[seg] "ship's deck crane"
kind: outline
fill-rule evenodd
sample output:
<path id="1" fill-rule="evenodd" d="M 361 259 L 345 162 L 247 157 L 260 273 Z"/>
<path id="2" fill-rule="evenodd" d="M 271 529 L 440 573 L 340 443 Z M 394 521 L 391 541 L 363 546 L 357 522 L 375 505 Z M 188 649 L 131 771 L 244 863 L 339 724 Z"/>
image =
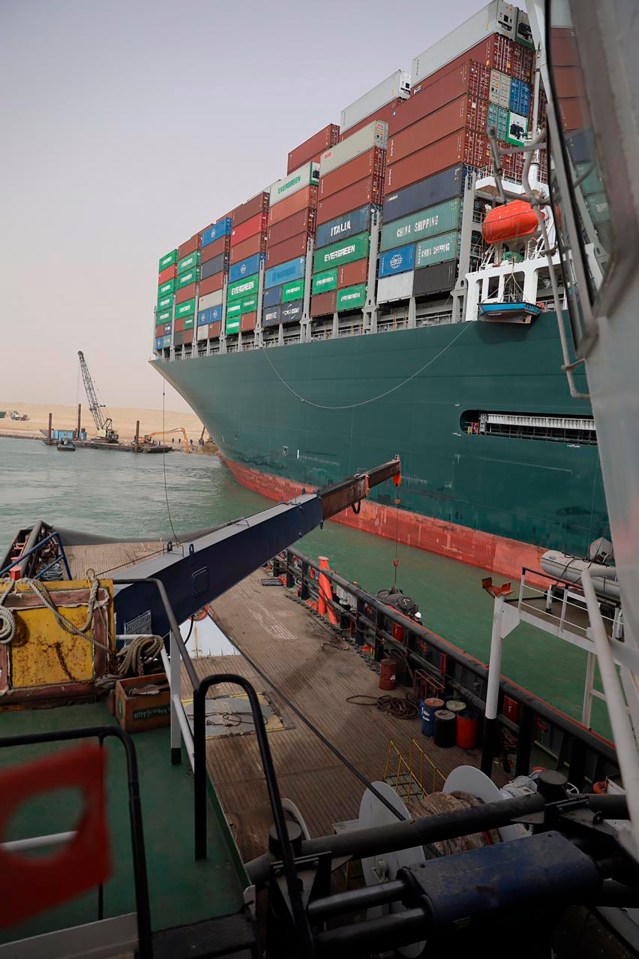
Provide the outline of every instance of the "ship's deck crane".
<path id="1" fill-rule="evenodd" d="M 82 351 L 78 351 L 78 355 L 84 384 L 89 406 L 96 428 L 97 437 L 104 440 L 108 443 L 117 443 L 119 439 L 119 435 L 113 428 L 112 419 L 101 412 L 106 408 L 104 404 L 100 404 L 92 378 Z"/>

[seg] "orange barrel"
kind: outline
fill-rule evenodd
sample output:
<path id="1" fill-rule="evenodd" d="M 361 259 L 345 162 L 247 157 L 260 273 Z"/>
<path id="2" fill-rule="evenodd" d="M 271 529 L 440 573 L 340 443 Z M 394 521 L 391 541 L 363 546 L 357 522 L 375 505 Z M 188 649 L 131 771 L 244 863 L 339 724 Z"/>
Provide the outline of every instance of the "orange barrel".
<path id="1" fill-rule="evenodd" d="M 443 709 L 444 701 L 435 697 L 431 697 L 423 700 L 420 707 L 421 717 L 421 724 L 422 734 L 432 738 L 434 728 L 435 716 L 436 711 Z"/>
<path id="2" fill-rule="evenodd" d="M 457 715 L 456 730 L 456 742 L 457 746 L 463 749 L 473 749 L 478 745 L 479 722 L 479 715 L 476 710 L 468 709 Z"/>
<path id="3" fill-rule="evenodd" d="M 388 658 L 380 661 L 380 673 L 379 688 L 383 690 L 394 690 L 396 687 L 396 661 Z"/>
<path id="4" fill-rule="evenodd" d="M 440 709 L 435 712 L 434 717 L 434 727 L 433 740 L 436 746 L 443 748 L 447 748 L 455 745 L 456 737 L 456 714 L 448 710 Z"/>

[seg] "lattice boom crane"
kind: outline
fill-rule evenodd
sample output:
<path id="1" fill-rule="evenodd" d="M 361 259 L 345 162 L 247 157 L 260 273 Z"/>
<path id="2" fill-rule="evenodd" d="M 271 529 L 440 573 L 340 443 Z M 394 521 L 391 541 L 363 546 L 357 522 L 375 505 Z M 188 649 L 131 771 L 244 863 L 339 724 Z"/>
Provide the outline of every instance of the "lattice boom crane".
<path id="1" fill-rule="evenodd" d="M 104 416 L 102 410 L 105 409 L 104 405 L 99 403 L 95 387 L 89 370 L 82 351 L 78 351 L 78 355 L 85 389 L 87 396 L 90 411 L 93 417 L 98 437 L 104 439 L 108 442 L 116 443 L 119 439 L 119 434 L 113 429 L 112 418 Z"/>

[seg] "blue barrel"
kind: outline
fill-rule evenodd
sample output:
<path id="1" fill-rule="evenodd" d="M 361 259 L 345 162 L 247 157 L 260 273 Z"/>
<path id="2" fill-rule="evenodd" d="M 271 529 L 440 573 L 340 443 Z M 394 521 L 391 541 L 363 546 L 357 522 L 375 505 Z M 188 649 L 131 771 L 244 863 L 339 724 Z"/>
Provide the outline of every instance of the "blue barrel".
<path id="1" fill-rule="evenodd" d="M 434 730 L 435 712 L 442 709 L 444 705 L 444 701 L 434 697 L 430 697 L 421 702 L 420 710 L 422 734 L 428 737 L 432 737 Z"/>

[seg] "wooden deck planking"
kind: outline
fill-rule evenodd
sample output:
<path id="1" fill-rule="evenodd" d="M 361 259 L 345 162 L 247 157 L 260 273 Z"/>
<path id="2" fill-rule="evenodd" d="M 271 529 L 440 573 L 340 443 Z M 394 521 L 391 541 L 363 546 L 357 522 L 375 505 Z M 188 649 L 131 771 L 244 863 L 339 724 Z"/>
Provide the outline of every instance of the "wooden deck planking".
<path id="1" fill-rule="evenodd" d="M 345 649 L 337 636 L 314 617 L 283 588 L 261 586 L 262 573 L 254 573 L 214 603 L 215 620 L 241 652 L 245 652 L 268 677 L 267 683 L 242 656 L 196 659 L 195 664 L 200 677 L 215 672 L 236 672 L 246 677 L 272 700 L 286 727 L 268 735 L 282 795 L 294 800 L 305 818 L 312 835 L 332 834 L 334 822 L 356 818 L 364 786 L 296 715 L 278 693 L 276 686 L 346 757 L 368 781 L 384 779 L 389 740 L 408 758 L 411 738 L 415 738 L 444 777 L 460 764 L 478 765 L 478 750 L 471 753 L 455 747 L 441 749 L 421 734 L 420 720 L 400 720 L 371 707 L 346 702 L 350 695 L 380 696 L 379 677 L 350 644 Z M 208 767 L 245 859 L 258 855 L 266 848 L 266 832 L 271 820 L 264 778 L 255 736 L 251 735 L 210 738 L 207 748 Z M 220 686 L 212 694 L 229 693 L 230 687 Z M 424 778 L 430 786 L 433 777 L 430 772 Z M 405 690 L 398 690 L 393 694 L 402 697 Z"/>

